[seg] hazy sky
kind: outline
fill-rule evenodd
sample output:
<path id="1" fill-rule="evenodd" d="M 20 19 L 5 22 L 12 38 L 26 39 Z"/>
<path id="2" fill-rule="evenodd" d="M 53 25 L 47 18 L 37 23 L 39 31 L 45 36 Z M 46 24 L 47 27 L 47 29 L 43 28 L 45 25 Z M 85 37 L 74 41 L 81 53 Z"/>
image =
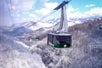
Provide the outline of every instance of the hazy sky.
<path id="1" fill-rule="evenodd" d="M 22 22 L 34 20 L 40 19 L 43 15 L 44 16 L 50 12 L 59 4 L 64 0 L 0 0 L 0 25 L 9 25 Z M 67 16 L 68 18 L 77 17 L 83 17 L 95 15 L 101 15 L 102 17 L 102 6 L 101 2 L 102 2 L 101 0 L 72 0 L 67 6 Z M 56 14 L 55 16 L 57 16 Z"/>

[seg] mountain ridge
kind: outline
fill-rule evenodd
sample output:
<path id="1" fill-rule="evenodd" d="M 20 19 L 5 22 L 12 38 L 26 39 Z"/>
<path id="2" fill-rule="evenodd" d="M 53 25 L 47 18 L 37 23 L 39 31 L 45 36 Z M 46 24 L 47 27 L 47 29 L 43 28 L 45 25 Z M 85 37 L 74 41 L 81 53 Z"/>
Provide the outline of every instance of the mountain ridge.
<path id="1" fill-rule="evenodd" d="M 102 66 L 102 29 L 100 28 L 102 25 L 102 17 L 99 18 L 97 18 L 90 20 L 90 19 L 82 23 L 77 24 L 69 27 L 69 33 L 72 34 L 72 46 L 69 48 L 61 48 L 63 49 L 54 48 L 50 46 L 47 45 L 47 33 L 50 32 L 43 29 L 41 29 L 37 31 L 36 30 L 28 33 L 27 34 L 23 34 L 18 36 L 14 36 L 16 42 L 19 41 L 25 44 L 28 48 L 29 52 L 29 54 L 27 51 L 26 58 L 26 59 L 30 58 L 34 60 L 36 60 L 30 57 L 32 56 L 28 56 L 27 57 L 27 53 L 29 55 L 30 52 L 30 55 L 34 56 L 36 52 L 40 57 L 39 58 L 40 62 L 37 62 L 40 63 L 41 61 L 41 65 L 43 65 L 43 67 L 52 68 L 101 68 Z M 21 53 L 18 55 L 18 53 L 14 51 L 13 53 L 11 52 L 10 56 L 12 57 L 12 56 L 17 55 L 21 59 L 22 56 L 24 56 L 26 55 L 22 53 Z M 32 61 L 29 61 L 30 59 L 29 60 L 25 60 L 26 65 L 28 61 L 32 63 L 32 68 L 37 64 L 33 64 Z M 2 40 L 2 37 L 0 37 L 0 40 Z M 5 44 L 6 44 L 10 45 L 9 44 L 5 42 Z M 9 35 L 6 34 L 6 36 L 9 36 Z M 13 39 L 10 37 L 12 40 L 13 42 Z M 19 46 L 22 44 L 17 45 Z M 9 53 L 8 49 L 7 52 Z M 20 62 L 24 63 L 23 61 Z M 15 42 L 14 45 L 16 45 Z M 15 59 L 16 57 L 16 56 L 14 57 Z M 1 42 L 0 44 L 1 46 Z M 13 55 L 11 55 L 12 53 Z M 22 55 L 21 57 L 20 55 L 21 55 Z M 20 65 L 19 63 L 18 65 Z M 15 66 L 17 66 L 16 64 Z M 28 66 L 27 68 L 29 68 Z M 8 39 L 9 41 L 9 38 Z M 8 54 L 7 55 L 8 57 Z"/>

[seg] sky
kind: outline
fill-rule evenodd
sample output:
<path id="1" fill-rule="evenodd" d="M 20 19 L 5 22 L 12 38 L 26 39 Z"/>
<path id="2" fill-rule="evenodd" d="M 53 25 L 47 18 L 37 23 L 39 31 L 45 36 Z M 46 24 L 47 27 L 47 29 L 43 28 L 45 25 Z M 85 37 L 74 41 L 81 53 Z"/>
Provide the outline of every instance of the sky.
<path id="1" fill-rule="evenodd" d="M 0 13 L 0 26 L 7 25 L 7 26 L 9 25 L 18 24 L 23 22 L 32 21 L 36 21 L 40 19 L 44 16 L 45 16 L 51 12 L 54 8 L 60 4 L 63 0 L 0 0 L 0 10 L 1 8 Z M 102 16 L 102 7 L 101 0 L 71 0 L 71 2 L 67 5 L 66 6 L 67 18 L 81 17 L 85 17 L 97 15 Z M 57 12 L 50 17 L 57 17 L 55 18 L 59 17 L 60 11 L 59 9 L 59 11 L 55 11 Z"/>

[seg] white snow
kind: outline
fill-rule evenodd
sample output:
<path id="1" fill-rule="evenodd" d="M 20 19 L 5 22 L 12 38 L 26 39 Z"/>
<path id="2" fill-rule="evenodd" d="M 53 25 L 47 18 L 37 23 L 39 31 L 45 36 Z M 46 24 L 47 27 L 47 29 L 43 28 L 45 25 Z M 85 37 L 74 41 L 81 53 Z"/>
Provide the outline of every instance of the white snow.
<path id="1" fill-rule="evenodd" d="M 20 41 L 16 40 L 14 42 L 21 45 L 22 46 L 26 48 L 29 48 L 29 46 L 28 46 L 24 43 Z"/>
<path id="2" fill-rule="evenodd" d="M 42 28 L 52 27 L 54 24 L 47 23 L 37 22 L 36 25 L 32 26 L 31 26 L 27 29 L 30 29 L 34 31 L 35 30 Z"/>
<path id="3" fill-rule="evenodd" d="M 42 61 L 41 56 L 36 53 L 36 52 L 32 54 L 31 53 L 28 49 L 27 51 L 26 45 L 20 41 L 16 41 L 15 39 L 11 38 L 8 36 L 1 33 L 0 34 L 0 68 L 46 68 Z"/>
<path id="4" fill-rule="evenodd" d="M 76 20 L 78 21 L 72 21 L 68 22 L 68 26 L 72 26 L 77 24 L 81 24 L 83 22 Z"/>

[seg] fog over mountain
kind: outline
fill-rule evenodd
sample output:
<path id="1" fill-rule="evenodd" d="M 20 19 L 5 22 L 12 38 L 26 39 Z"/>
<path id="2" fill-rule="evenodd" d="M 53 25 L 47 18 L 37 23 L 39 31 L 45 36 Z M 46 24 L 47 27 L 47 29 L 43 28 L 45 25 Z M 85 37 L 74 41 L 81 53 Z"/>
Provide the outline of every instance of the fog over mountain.
<path id="1" fill-rule="evenodd" d="M 72 20 L 70 18 L 70 22 L 75 22 L 80 21 L 81 23 L 74 24 L 74 25 L 69 27 L 69 33 L 72 34 L 72 46 L 68 48 L 64 48 L 60 49 L 51 47 L 46 44 L 47 40 L 47 33 L 49 32 L 50 28 L 41 27 L 37 29 L 35 29 L 37 25 L 37 23 L 36 23 L 32 26 L 28 28 L 27 27 L 26 25 L 20 26 L 15 27 L 17 28 L 13 28 L 9 30 L 9 28 L 5 29 L 4 28 L 0 28 L 0 68 L 101 68 L 102 66 L 102 17 L 94 18 L 93 16 L 92 18 Z M 34 29 L 33 31 L 31 28 L 31 27 Z"/>

